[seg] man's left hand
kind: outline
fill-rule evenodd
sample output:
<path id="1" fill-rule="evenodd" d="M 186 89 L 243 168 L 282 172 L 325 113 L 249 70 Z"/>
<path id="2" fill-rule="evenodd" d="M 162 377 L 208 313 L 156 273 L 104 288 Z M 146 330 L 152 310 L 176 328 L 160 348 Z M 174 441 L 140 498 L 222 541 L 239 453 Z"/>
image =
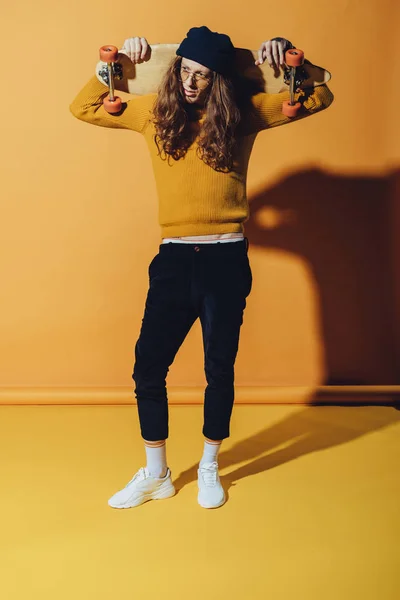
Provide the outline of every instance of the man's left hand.
<path id="1" fill-rule="evenodd" d="M 274 38 L 276 39 L 269 40 L 262 43 L 258 51 L 258 58 L 255 63 L 255 65 L 262 65 L 265 59 L 266 59 L 271 68 L 277 69 L 285 65 L 285 51 L 293 46 L 290 41 L 283 38 Z"/>

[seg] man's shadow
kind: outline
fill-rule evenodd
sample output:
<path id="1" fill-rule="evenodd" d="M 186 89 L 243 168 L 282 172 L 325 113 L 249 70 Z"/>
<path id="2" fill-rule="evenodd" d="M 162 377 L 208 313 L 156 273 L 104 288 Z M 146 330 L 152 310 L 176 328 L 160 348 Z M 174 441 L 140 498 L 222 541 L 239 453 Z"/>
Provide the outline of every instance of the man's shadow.
<path id="1" fill-rule="evenodd" d="M 395 207 L 400 171 L 393 171 L 385 177 L 356 177 L 331 175 L 316 168 L 292 174 L 276 185 L 249 199 L 251 217 L 244 227 L 251 246 L 280 249 L 302 257 L 312 272 L 319 292 L 322 342 L 325 348 L 327 378 L 324 385 L 396 385 L 400 383 L 396 336 L 397 308 L 395 298 L 398 257 L 393 240 L 395 230 L 394 219 L 400 219 L 400 212 Z M 346 410 L 329 406 L 317 409 L 306 407 L 244 440 L 239 441 L 226 451 L 221 448 L 218 459 L 220 470 L 245 461 L 251 461 L 221 478 L 225 491 L 238 480 L 273 468 L 310 453 L 340 445 L 399 422 L 398 396 L 356 398 L 329 395 L 329 401 L 317 392 L 309 405 L 340 403 L 346 406 Z M 180 474 L 174 482 L 177 490 L 197 478 L 198 463 Z M 372 408 L 362 406 L 364 399 L 365 404 L 378 403 L 382 406 Z"/>
<path id="2" fill-rule="evenodd" d="M 281 250 L 303 259 L 315 283 L 320 303 L 318 316 L 325 357 L 326 385 L 400 385 L 399 344 L 396 334 L 400 317 L 399 299 L 395 297 L 400 275 L 400 256 L 395 256 L 395 218 L 400 221 L 399 210 L 395 211 L 396 189 L 400 179 L 400 171 L 396 170 L 383 177 L 375 176 L 339 176 L 315 168 L 294 173 L 273 186 L 250 198 L 250 218 L 245 225 L 245 231 L 250 243 L 250 258 L 252 246 Z"/>
<path id="3" fill-rule="evenodd" d="M 352 441 L 369 433 L 400 423 L 400 412 L 394 407 L 383 406 L 369 407 L 363 406 L 351 407 L 347 405 L 345 409 L 329 406 L 316 408 L 305 407 L 289 415 L 280 421 L 262 429 L 254 435 L 236 443 L 228 450 L 224 451 L 222 446 L 218 457 L 219 471 L 245 461 L 249 462 L 226 475 L 221 476 L 221 482 L 226 493 L 240 479 L 272 469 L 308 454 L 337 446 Z M 198 463 L 180 473 L 174 482 L 177 492 L 187 484 L 197 479 Z M 383 398 L 383 402 L 389 403 L 396 398 Z M 278 448 L 284 444 L 285 448 Z"/>

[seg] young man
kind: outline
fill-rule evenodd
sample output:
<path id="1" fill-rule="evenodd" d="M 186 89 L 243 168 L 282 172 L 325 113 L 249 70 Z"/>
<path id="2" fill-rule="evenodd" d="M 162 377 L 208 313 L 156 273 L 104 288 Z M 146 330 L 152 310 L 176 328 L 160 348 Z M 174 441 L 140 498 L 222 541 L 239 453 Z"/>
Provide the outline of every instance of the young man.
<path id="1" fill-rule="evenodd" d="M 135 347 L 135 363 L 133 373 L 141 431 L 145 446 L 147 465 L 139 469 L 127 486 L 109 499 L 109 505 L 116 508 L 130 508 L 151 499 L 167 498 L 175 493 L 166 458 L 166 440 L 168 436 L 168 411 L 166 376 L 178 350 L 196 319 L 201 319 L 207 384 L 204 401 L 204 453 L 198 469 L 198 503 L 207 509 L 222 506 L 226 498 L 219 478 L 217 457 L 222 441 L 230 435 L 229 427 L 234 400 L 234 368 L 246 299 L 252 288 L 252 275 L 247 253 L 249 241 L 244 236 L 244 222 L 250 217 L 246 193 L 246 176 L 252 146 L 258 132 L 291 121 L 281 113 L 282 102 L 290 97 L 288 90 L 278 94 L 257 93 L 251 96 L 244 94 L 234 71 L 234 47 L 228 35 L 213 32 L 204 26 L 191 29 L 179 47 L 157 93 L 133 98 L 124 104 L 118 114 L 107 114 L 101 101 L 108 92 L 94 75 L 69 107 L 76 118 L 100 126 L 130 129 L 144 135 L 149 148 L 157 185 L 162 242 L 149 267 L 150 282 L 140 334 Z M 324 84 L 309 92 L 297 91 L 296 99 L 303 103 L 298 119 L 328 107 L 334 97 Z M 285 50 L 292 45 L 282 37 L 261 44 L 257 64 L 267 60 L 272 67 L 283 64 Z M 135 37 L 126 40 L 120 52 L 126 54 L 135 62 L 141 61 L 149 49 L 145 38 Z"/>

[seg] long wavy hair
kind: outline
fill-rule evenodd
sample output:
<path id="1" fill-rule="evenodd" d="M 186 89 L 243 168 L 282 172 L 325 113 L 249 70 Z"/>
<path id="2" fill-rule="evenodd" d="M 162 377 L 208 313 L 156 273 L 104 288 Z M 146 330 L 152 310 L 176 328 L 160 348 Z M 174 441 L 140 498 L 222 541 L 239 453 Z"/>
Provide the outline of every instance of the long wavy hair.
<path id="1" fill-rule="evenodd" d="M 215 170 L 224 172 L 232 170 L 234 161 L 235 139 L 235 131 L 241 119 L 240 101 L 234 79 L 212 71 L 211 81 L 207 89 L 207 93 L 205 97 L 205 116 L 199 137 L 197 152 L 199 157 L 208 165 Z M 153 110 L 154 115 L 153 120 L 156 131 L 154 139 L 158 149 L 159 156 L 165 160 L 171 157 L 175 160 L 183 158 L 194 139 L 195 135 L 191 129 L 187 106 L 179 77 L 182 57 L 177 56 L 171 63 L 161 83 Z"/>

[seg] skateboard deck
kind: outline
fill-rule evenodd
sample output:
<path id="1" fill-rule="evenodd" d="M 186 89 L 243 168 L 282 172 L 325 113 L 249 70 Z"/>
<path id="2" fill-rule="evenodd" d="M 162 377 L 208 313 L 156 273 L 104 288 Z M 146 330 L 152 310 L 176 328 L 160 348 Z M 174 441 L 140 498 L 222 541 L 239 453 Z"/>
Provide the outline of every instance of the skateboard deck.
<path id="1" fill-rule="evenodd" d="M 176 53 L 179 44 L 156 44 L 150 46 L 145 58 L 141 62 L 134 64 L 125 54 L 119 53 L 117 62 L 113 64 L 115 89 L 124 92 L 135 95 L 143 95 L 157 92 L 163 77 Z M 253 93 L 264 92 L 277 93 L 287 88 L 289 69 L 282 68 L 276 69 L 271 68 L 266 60 L 262 65 L 254 65 L 258 57 L 258 52 L 240 48 L 236 48 L 235 67 L 238 73 L 249 85 Z M 302 77 L 301 87 L 316 87 L 325 83 L 331 79 L 331 74 L 326 70 L 314 65 L 305 60 L 299 71 Z M 99 61 L 96 67 L 96 75 L 103 84 L 108 86 L 107 62 Z"/>

